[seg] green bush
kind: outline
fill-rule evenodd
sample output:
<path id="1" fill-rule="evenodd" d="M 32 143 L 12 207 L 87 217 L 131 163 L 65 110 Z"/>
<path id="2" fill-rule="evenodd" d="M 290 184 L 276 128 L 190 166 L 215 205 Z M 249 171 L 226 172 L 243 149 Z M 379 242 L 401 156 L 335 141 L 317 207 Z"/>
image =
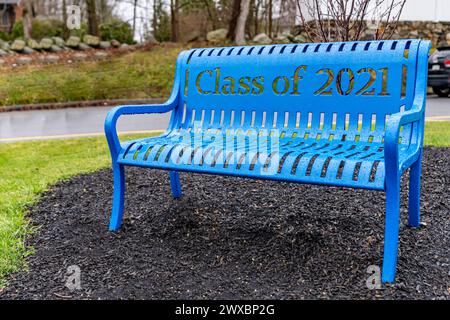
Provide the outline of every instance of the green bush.
<path id="1" fill-rule="evenodd" d="M 100 32 L 102 40 L 111 40 L 115 39 L 122 43 L 133 44 L 135 43 L 133 37 L 133 32 L 131 26 L 127 23 L 123 21 L 119 20 L 113 20 L 109 22 L 100 25 Z"/>
<path id="2" fill-rule="evenodd" d="M 63 22 L 59 20 L 53 19 L 47 19 L 43 20 L 39 19 L 34 19 L 32 22 L 32 30 L 31 34 L 33 39 L 39 40 L 46 37 L 61 37 L 63 34 Z"/>
<path id="3" fill-rule="evenodd" d="M 15 21 L 11 34 L 9 35 L 10 39 L 8 40 L 13 40 L 18 38 L 22 38 L 24 37 L 23 22 L 24 21 L 20 20 L 16 22 Z"/>
<path id="4" fill-rule="evenodd" d="M 87 23 L 82 22 L 80 29 L 75 29 L 70 31 L 70 35 L 73 36 L 80 37 L 78 38 L 83 39 L 84 36 L 88 34 L 88 28 Z"/>

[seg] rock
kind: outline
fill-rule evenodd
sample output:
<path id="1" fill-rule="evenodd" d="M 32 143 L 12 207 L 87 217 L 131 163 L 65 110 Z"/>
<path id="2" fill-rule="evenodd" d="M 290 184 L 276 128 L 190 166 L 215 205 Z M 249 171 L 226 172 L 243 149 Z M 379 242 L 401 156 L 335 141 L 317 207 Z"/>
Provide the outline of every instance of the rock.
<path id="1" fill-rule="evenodd" d="M 87 44 L 82 42 L 82 43 L 79 44 L 78 49 L 84 51 L 92 49 L 92 47 L 88 45 Z"/>
<path id="2" fill-rule="evenodd" d="M 295 43 L 304 43 L 308 42 L 306 37 L 300 34 L 300 35 L 295 36 L 291 41 Z"/>
<path id="3" fill-rule="evenodd" d="M 83 53 L 76 53 L 72 56 L 75 61 L 82 61 L 87 59 L 87 55 Z"/>
<path id="4" fill-rule="evenodd" d="M 147 36 L 146 34 L 145 43 L 150 44 L 158 44 L 158 42 L 154 37 L 152 34 L 148 34 Z"/>
<path id="5" fill-rule="evenodd" d="M 414 30 L 410 32 L 409 35 L 410 38 L 418 38 L 419 36 L 419 32 L 416 30 Z"/>
<path id="6" fill-rule="evenodd" d="M 99 45 L 99 48 L 103 49 L 107 49 L 111 48 L 111 43 L 108 41 L 101 41 Z"/>
<path id="7" fill-rule="evenodd" d="M 21 40 L 14 40 L 14 41 L 11 46 L 11 48 L 12 50 L 17 52 L 22 51 L 25 47 L 26 45 L 25 41 Z"/>
<path id="8" fill-rule="evenodd" d="M 5 60 L 1 59 L 0 60 L 0 66 L 4 65 L 6 63 Z"/>
<path id="9" fill-rule="evenodd" d="M 33 60 L 33 59 L 29 57 L 20 57 L 16 59 L 16 63 L 19 64 L 28 64 L 34 61 Z"/>
<path id="10" fill-rule="evenodd" d="M 40 45 L 42 49 L 46 50 L 50 50 L 52 45 L 54 44 L 52 39 L 48 38 L 44 38 L 40 41 L 39 45 Z"/>
<path id="11" fill-rule="evenodd" d="M 213 42 L 217 42 L 224 41 L 226 38 L 228 31 L 227 29 L 221 28 L 223 29 L 218 29 L 207 33 L 207 41 Z"/>
<path id="12" fill-rule="evenodd" d="M 95 57 L 98 59 L 105 59 L 109 56 L 108 53 L 100 51 L 95 53 Z"/>
<path id="13" fill-rule="evenodd" d="M 273 40 L 276 42 L 281 44 L 285 44 L 290 43 L 288 36 L 284 35 L 280 35 L 278 36 Z"/>
<path id="14" fill-rule="evenodd" d="M 202 36 L 201 32 L 197 30 L 193 30 L 193 31 L 187 33 L 183 36 L 183 40 L 186 42 L 189 42 L 198 41 Z"/>
<path id="15" fill-rule="evenodd" d="M 27 42 L 28 47 L 33 48 L 31 49 L 37 50 L 41 49 L 40 45 L 36 40 L 32 39 L 28 39 Z"/>
<path id="16" fill-rule="evenodd" d="M 7 42 L 2 40 L 0 43 L 0 49 L 7 51 L 10 50 L 10 44 Z"/>
<path id="17" fill-rule="evenodd" d="M 79 37 L 73 36 L 72 36 L 67 40 L 66 45 L 67 46 L 71 48 L 78 48 L 79 45 L 81 41 Z"/>
<path id="18" fill-rule="evenodd" d="M 446 38 L 447 42 L 450 42 L 450 32 L 446 34 Z"/>
<path id="19" fill-rule="evenodd" d="M 31 54 L 37 52 L 31 48 L 27 46 L 26 45 L 22 51 L 23 54 Z"/>
<path id="20" fill-rule="evenodd" d="M 2 49 L 0 49 L 0 56 L 7 56 L 8 54 L 8 52 Z"/>
<path id="21" fill-rule="evenodd" d="M 60 47 L 65 46 L 65 42 L 64 39 L 63 39 L 60 37 L 52 37 L 52 39 L 55 45 L 59 46 Z"/>
<path id="22" fill-rule="evenodd" d="M 63 51 L 63 49 L 57 45 L 56 46 L 55 44 L 51 46 L 50 51 L 56 53 Z"/>
<path id="23" fill-rule="evenodd" d="M 44 57 L 44 61 L 47 63 L 55 63 L 59 61 L 60 60 L 59 56 L 55 55 L 47 55 L 45 56 Z"/>
<path id="24" fill-rule="evenodd" d="M 112 41 L 111 39 L 111 43 L 112 47 L 117 48 L 118 48 L 122 45 L 121 44 L 118 40 L 113 39 Z"/>
<path id="25" fill-rule="evenodd" d="M 100 45 L 100 38 L 96 36 L 89 35 L 85 35 L 83 38 L 83 42 L 90 46 L 97 47 Z"/>
<path id="26" fill-rule="evenodd" d="M 260 33 L 253 38 L 253 42 L 255 42 L 259 44 L 271 44 L 273 40 L 264 33 Z"/>
<path id="27" fill-rule="evenodd" d="M 123 43 L 125 44 L 123 44 L 119 47 L 119 51 L 123 52 L 128 51 L 132 50 L 131 49 L 131 47 L 127 44 Z"/>

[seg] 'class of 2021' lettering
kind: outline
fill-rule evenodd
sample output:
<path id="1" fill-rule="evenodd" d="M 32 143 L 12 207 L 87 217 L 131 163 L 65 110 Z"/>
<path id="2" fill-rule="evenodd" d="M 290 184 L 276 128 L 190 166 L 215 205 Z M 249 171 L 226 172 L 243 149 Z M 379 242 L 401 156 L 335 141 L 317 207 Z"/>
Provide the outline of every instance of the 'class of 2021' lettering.
<path id="1" fill-rule="evenodd" d="M 314 91 L 315 95 L 333 95 L 333 84 L 334 82 L 337 94 L 345 96 L 355 92 L 355 95 L 372 96 L 376 95 L 383 96 L 388 96 L 387 88 L 388 78 L 388 68 L 382 68 L 378 70 L 371 68 L 363 68 L 355 72 L 348 68 L 344 68 L 335 74 L 333 70 L 327 68 L 323 68 L 314 73 L 319 76 L 323 74 L 327 76 L 324 82 L 318 89 Z M 264 76 L 258 76 L 254 77 L 244 76 L 237 79 L 230 76 L 226 76 L 222 79 L 220 67 L 213 70 L 204 70 L 197 75 L 195 82 L 195 86 L 199 94 L 206 95 L 214 94 L 215 95 L 262 95 L 265 89 Z M 300 82 L 304 77 L 309 67 L 304 65 L 296 68 L 291 77 L 283 76 L 279 76 L 274 79 L 272 83 L 272 90 L 277 95 L 300 95 Z M 355 88 L 355 75 L 360 76 L 366 74 L 368 75 L 366 83 L 360 88 Z M 380 90 L 376 93 L 375 83 L 379 75 L 382 79 Z M 202 79 L 208 80 L 207 83 L 214 85 L 207 88 L 201 86 Z"/>

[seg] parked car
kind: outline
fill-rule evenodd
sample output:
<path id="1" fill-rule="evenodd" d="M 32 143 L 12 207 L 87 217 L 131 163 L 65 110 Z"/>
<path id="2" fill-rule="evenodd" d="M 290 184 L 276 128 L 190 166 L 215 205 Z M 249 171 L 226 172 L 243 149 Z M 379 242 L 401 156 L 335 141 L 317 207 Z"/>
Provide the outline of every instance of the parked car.
<path id="1" fill-rule="evenodd" d="M 429 73 L 428 86 L 432 87 L 434 93 L 441 97 L 448 97 L 450 93 L 450 46 L 446 46 L 444 47 L 440 47 L 430 56 L 429 61 Z"/>

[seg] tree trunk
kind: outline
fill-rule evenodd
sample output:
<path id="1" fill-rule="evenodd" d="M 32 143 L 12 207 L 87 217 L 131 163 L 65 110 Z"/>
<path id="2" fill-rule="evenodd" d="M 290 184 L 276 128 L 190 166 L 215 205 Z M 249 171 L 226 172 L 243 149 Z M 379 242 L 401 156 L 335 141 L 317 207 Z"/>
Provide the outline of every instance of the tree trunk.
<path id="1" fill-rule="evenodd" d="M 272 17 L 273 13 L 272 14 L 273 4 L 273 0 L 269 0 L 268 7 L 268 36 L 271 37 L 272 37 L 273 29 L 272 23 L 273 23 Z"/>
<path id="2" fill-rule="evenodd" d="M 106 0 L 101 0 L 100 3 L 100 11 L 101 23 L 105 23 L 108 19 L 110 15 L 109 14 L 108 1 Z"/>
<path id="3" fill-rule="evenodd" d="M 245 32 L 246 22 L 248 17 L 250 2 L 250 0 L 241 0 L 240 12 L 239 16 L 237 20 L 235 37 L 235 41 L 237 45 L 244 45 L 245 43 Z"/>
<path id="4" fill-rule="evenodd" d="M 32 30 L 32 13 L 31 2 L 29 1 L 24 1 L 23 18 L 23 28 L 24 36 L 27 40 L 31 38 Z"/>
<path id="5" fill-rule="evenodd" d="M 241 0 L 233 0 L 233 4 L 231 17 L 230 19 L 227 37 L 228 38 L 234 41 L 236 39 L 234 39 L 236 32 L 236 27 L 238 18 L 240 14 L 241 2 Z"/>
<path id="6" fill-rule="evenodd" d="M 152 23 L 153 35 L 155 39 L 157 39 L 158 27 L 158 17 L 157 12 L 158 8 L 157 4 L 157 0 L 154 0 L 153 3 L 153 14 Z"/>
<path id="7" fill-rule="evenodd" d="M 171 6 L 170 4 L 171 10 L 171 41 L 174 42 L 178 42 L 179 40 L 179 0 L 171 0 Z"/>
<path id="8" fill-rule="evenodd" d="M 137 10 L 138 0 L 134 0 L 133 15 L 133 35 L 135 35 L 136 27 L 137 14 Z"/>
<path id="9" fill-rule="evenodd" d="M 203 0 L 204 3 L 208 14 L 209 19 L 210 19 L 213 30 L 217 29 L 218 25 L 218 22 L 216 9 L 215 4 L 213 0 Z"/>
<path id="10" fill-rule="evenodd" d="M 99 36 L 99 29 L 97 13 L 96 6 L 96 0 L 86 0 L 87 9 L 88 21 L 88 33 L 95 36 Z"/>
<path id="11" fill-rule="evenodd" d="M 67 25 L 68 21 L 67 9 L 67 5 L 66 0 L 62 0 L 62 8 L 63 26 L 63 38 L 66 39 L 69 37 L 70 33 L 70 32 Z"/>

